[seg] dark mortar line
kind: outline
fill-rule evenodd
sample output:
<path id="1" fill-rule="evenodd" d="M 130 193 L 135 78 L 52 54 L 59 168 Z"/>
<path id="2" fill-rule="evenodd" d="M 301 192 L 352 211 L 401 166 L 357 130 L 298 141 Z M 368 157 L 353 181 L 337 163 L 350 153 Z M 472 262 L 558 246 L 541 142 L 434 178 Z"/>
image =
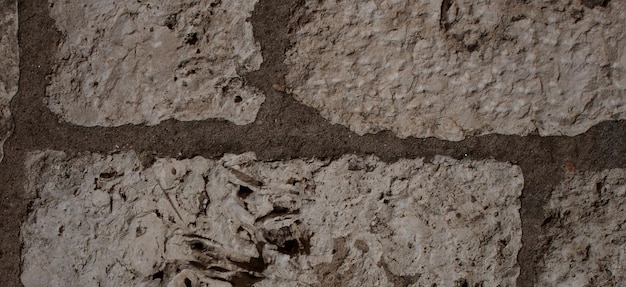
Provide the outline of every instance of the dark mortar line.
<path id="1" fill-rule="evenodd" d="M 0 164 L 0 179 L 4 184 L 0 189 L 2 196 L 2 243 L 0 251 L 3 259 L 15 267 L 2 269 L 4 278 L 14 286 L 19 286 L 19 239 L 11 241 L 19 232 L 19 227 L 25 216 L 29 198 L 24 191 L 25 172 L 23 167 L 27 152 L 47 149 L 71 152 L 87 152 L 110 153 L 120 151 L 133 150 L 146 157 L 165 157 L 188 158 L 194 156 L 217 158 L 226 153 L 255 152 L 260 160 L 282 160 L 294 158 L 338 158 L 345 154 L 374 155 L 389 163 L 402 158 L 430 158 L 435 155 L 444 155 L 459 159 L 493 159 L 520 165 L 524 176 L 524 189 L 521 197 L 522 239 L 524 244 L 518 258 L 521 271 L 517 286 L 533 286 L 538 272 L 536 262 L 541 259 L 546 247 L 542 239 L 543 209 L 552 189 L 562 180 L 565 162 L 569 160 L 578 171 L 599 170 L 626 166 L 626 121 L 602 122 L 583 134 L 572 137 L 555 137 L 490 135 L 474 137 L 456 143 L 436 139 L 398 138 L 388 131 L 360 136 L 339 125 L 330 125 L 315 109 L 300 104 L 290 96 L 272 89 L 273 84 L 280 82 L 287 70 L 283 62 L 284 53 L 289 46 L 288 16 L 295 7 L 280 0 L 261 0 L 256 6 L 252 18 L 255 36 L 261 43 L 264 61 L 260 70 L 245 76 L 247 83 L 264 91 L 266 98 L 253 124 L 240 126 L 221 120 L 183 122 L 168 120 L 155 126 L 81 127 L 59 122 L 58 117 L 48 110 L 43 102 L 48 73 L 52 71 L 56 47 L 61 37 L 49 15 L 46 1 L 20 1 L 19 45 L 21 50 L 19 91 L 11 103 L 15 123 L 13 134 L 5 143 L 5 158 Z"/>

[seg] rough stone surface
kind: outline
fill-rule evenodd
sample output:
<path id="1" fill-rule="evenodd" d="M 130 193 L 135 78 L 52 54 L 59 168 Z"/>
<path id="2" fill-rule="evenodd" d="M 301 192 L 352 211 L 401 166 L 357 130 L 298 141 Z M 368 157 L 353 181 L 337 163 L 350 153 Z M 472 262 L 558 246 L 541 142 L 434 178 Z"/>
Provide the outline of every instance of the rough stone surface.
<path id="1" fill-rule="evenodd" d="M 12 125 L 11 114 L 9 108 L 9 104 L 11 100 L 16 93 L 18 88 L 19 70 L 19 51 L 17 35 L 18 24 L 17 5 L 17 1 L 9 0 L 0 0 L 0 162 L 4 156 L 3 145 L 12 130 Z"/>
<path id="2" fill-rule="evenodd" d="M 252 27 L 248 20 L 257 0 L 231 1 L 212 0 L 208 1 L 191 0 L 167 2 L 151 0 L 147 1 L 64 1 L 50 0 L 51 14 L 64 38 L 59 48 L 57 66 L 47 91 L 47 100 L 49 108 L 64 120 L 74 124 L 88 126 L 117 126 L 125 124 L 144 124 L 153 125 L 170 118 L 184 121 L 223 118 L 238 124 L 252 123 L 265 96 L 259 91 L 246 85 L 242 77 L 245 73 L 259 69 L 262 62 L 260 47 L 253 39 Z"/>
<path id="3" fill-rule="evenodd" d="M 287 90 L 303 103 L 314 107 L 331 122 L 345 125 L 359 134 L 390 130 L 402 137 L 435 137 L 448 140 L 459 140 L 472 136 L 492 133 L 525 135 L 536 132 L 543 136 L 580 134 L 601 121 L 626 118 L 626 1 L 582 1 L 574 0 L 538 1 L 475 1 L 445 0 L 441 1 L 359 0 L 336 1 L 306 0 L 298 12 L 291 18 L 294 44 L 285 61 L 290 70 L 286 78 Z"/>
<path id="4" fill-rule="evenodd" d="M 612 169 L 599 172 L 586 172 L 573 174 L 556 188 L 548 205 L 551 215 L 551 222 L 548 234 L 551 243 L 543 263 L 545 271 L 539 278 L 539 286 L 621 286 L 626 280 L 626 169 Z"/>
<path id="5" fill-rule="evenodd" d="M 26 189 L 35 199 L 29 217 L 21 228 L 24 246 L 22 283 L 26 286 L 229 286 L 292 286 L 442 286 L 513 286 L 519 271 L 516 260 L 520 245 L 519 197 L 524 182 L 518 166 L 492 161 L 460 161 L 438 156 L 429 162 L 419 159 L 386 164 L 373 157 L 346 156 L 334 161 L 307 160 L 301 159 L 278 162 L 259 162 L 253 154 L 227 155 L 217 161 L 197 157 L 185 160 L 157 159 L 153 161 L 130 152 L 105 156 L 96 154 L 69 155 L 63 152 L 31 152 L 27 165 L 29 177 Z"/>

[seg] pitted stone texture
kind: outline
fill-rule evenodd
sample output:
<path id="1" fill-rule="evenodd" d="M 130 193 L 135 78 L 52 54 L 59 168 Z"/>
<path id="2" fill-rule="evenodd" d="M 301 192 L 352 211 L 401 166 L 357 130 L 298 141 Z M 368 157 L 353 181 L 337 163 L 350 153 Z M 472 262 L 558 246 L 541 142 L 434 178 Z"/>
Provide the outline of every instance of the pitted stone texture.
<path id="1" fill-rule="evenodd" d="M 556 188 L 548 205 L 551 217 L 548 234 L 550 244 L 543 263 L 544 272 L 539 278 L 539 286 L 621 286 L 626 280 L 626 169 L 612 169 L 599 172 L 586 172 L 572 175 Z"/>
<path id="2" fill-rule="evenodd" d="M 159 159 L 149 168 L 133 153 L 109 155 L 87 154 L 75 156 L 50 151 L 31 154 L 28 164 L 29 180 L 27 190 L 36 196 L 31 213 L 21 230 L 24 245 L 22 282 L 27 286 L 140 286 L 229 286 L 246 282 L 255 286 L 392 286 L 403 281 L 408 286 L 466 286 L 513 286 L 519 271 L 516 260 L 521 238 L 518 198 L 523 185 L 521 171 L 517 166 L 493 161 L 460 161 L 438 156 L 430 164 L 418 159 L 386 164 L 373 157 L 345 156 L 335 161 L 301 160 L 262 162 L 256 160 L 254 154 L 228 155 L 217 161 L 197 157 L 185 160 Z"/>
<path id="3" fill-rule="evenodd" d="M 253 122 L 260 106 L 266 97 L 257 89 L 247 86 L 241 76 L 245 73 L 259 69 L 262 59 L 259 43 L 254 42 L 251 25 L 248 20 L 257 0 L 229 1 L 212 0 L 208 1 L 191 0 L 179 1 L 122 1 L 74 0 L 66 1 L 50 0 L 51 15 L 64 37 L 59 49 L 57 66 L 50 85 L 47 90 L 47 102 L 50 109 L 64 120 L 78 125 L 91 126 L 117 126 L 125 124 L 141 124 L 154 125 L 166 119 L 175 119 L 185 121 L 223 118 L 240 125 Z"/>
<path id="4" fill-rule="evenodd" d="M 9 105 L 12 98 L 17 93 L 19 74 L 19 51 L 17 34 L 18 28 L 18 20 L 17 1 L 11 0 L 0 0 L 0 162 L 3 158 L 3 147 L 4 143 L 12 131 L 12 120 Z"/>
<path id="5" fill-rule="evenodd" d="M 601 121 L 626 118 L 626 1 L 598 1 L 608 5 L 581 4 L 578 0 L 536 1 L 472 1 L 450 0 L 441 1 L 371 0 L 306 0 L 298 12 L 291 17 L 294 46 L 288 51 L 285 62 L 290 69 L 286 79 L 287 90 L 298 100 L 319 110 L 321 115 L 333 122 L 342 124 L 359 134 L 390 130 L 400 137 L 435 137 L 448 140 L 461 140 L 467 137 L 492 133 L 525 135 L 536 132 L 543 136 L 580 134 Z"/>

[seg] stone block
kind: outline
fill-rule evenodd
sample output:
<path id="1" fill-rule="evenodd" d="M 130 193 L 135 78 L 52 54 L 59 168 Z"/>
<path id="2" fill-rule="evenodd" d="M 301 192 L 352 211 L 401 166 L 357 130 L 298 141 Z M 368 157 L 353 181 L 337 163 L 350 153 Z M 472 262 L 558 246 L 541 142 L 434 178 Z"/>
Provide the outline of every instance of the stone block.
<path id="1" fill-rule="evenodd" d="M 158 158 L 153 162 L 130 152 L 111 155 L 89 154 L 69 155 L 63 152 L 48 151 L 31 153 L 27 164 L 29 177 L 27 191 L 34 199 L 32 210 L 21 231 L 24 246 L 22 281 L 26 287 L 79 285 L 84 286 L 228 286 L 245 283 L 260 286 L 394 286 L 401 283 L 405 286 L 513 286 L 518 275 L 517 255 L 521 246 L 520 197 L 524 179 L 518 166 L 494 161 L 463 161 L 437 156 L 431 161 L 402 159 L 394 163 L 385 163 L 374 157 L 363 158 L 349 155 L 336 160 L 297 159 L 287 161 L 265 162 L 256 160 L 254 154 L 226 155 L 218 161 L 199 157 L 181 160 Z"/>
<path id="2" fill-rule="evenodd" d="M 334 123 L 345 125 L 360 135 L 389 129 L 400 137 L 432 137 L 456 141 L 472 136 L 488 134 L 526 135 L 534 132 L 542 136 L 577 135 L 602 121 L 626 118 L 626 24 L 624 16 L 626 1 L 606 1 L 608 5 L 584 5 L 576 1 L 464 1 L 348 0 L 336 1 L 306 0 L 291 20 L 293 45 L 284 60 L 290 71 L 286 77 L 287 90 L 300 102 L 318 109 L 321 115 Z"/>
<path id="3" fill-rule="evenodd" d="M 242 77 L 245 73 L 259 69 L 262 62 L 260 46 L 253 38 L 252 26 L 248 19 L 257 0 L 231 1 L 212 0 L 208 1 L 191 0 L 167 2 L 151 0 L 141 1 L 64 1 L 50 0 L 51 15 L 63 36 L 57 55 L 57 63 L 50 85 L 47 89 L 47 106 L 65 121 L 81 126 L 117 126 L 127 124 L 141 124 L 154 125 L 168 119 L 186 121 L 222 118 L 239 125 L 248 124 L 254 121 L 258 110 L 265 97 L 260 91 L 247 85 Z"/>
<path id="4" fill-rule="evenodd" d="M 626 169 L 611 169 L 597 172 L 581 172 L 569 175 L 567 179 L 556 188 L 548 205 L 548 210 L 550 217 L 547 234 L 550 243 L 542 265 L 544 271 L 539 278 L 538 286 L 620 286 L 626 279 Z"/>
<path id="5" fill-rule="evenodd" d="M 19 75 L 19 52 L 17 32 L 18 30 L 18 20 L 17 1 L 9 0 L 0 0 L 0 162 L 4 156 L 3 145 L 10 134 L 12 130 L 12 122 L 11 113 L 9 107 L 11 100 L 17 92 Z"/>

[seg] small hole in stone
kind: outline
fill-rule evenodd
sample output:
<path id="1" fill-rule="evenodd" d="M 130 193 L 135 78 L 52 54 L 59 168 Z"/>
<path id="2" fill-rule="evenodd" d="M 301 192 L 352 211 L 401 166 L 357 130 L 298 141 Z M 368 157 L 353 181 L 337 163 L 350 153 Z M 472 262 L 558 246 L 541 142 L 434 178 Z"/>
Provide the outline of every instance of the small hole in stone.
<path id="1" fill-rule="evenodd" d="M 171 14 L 166 18 L 165 25 L 166 25 L 168 29 L 173 30 L 177 24 L 177 15 L 175 14 Z"/>
<path id="2" fill-rule="evenodd" d="M 242 101 L 242 97 L 241 96 L 237 96 L 234 98 L 234 102 L 237 103 L 241 102 Z"/>
<path id="3" fill-rule="evenodd" d="M 113 171 L 109 172 L 104 172 L 100 173 L 100 177 L 104 179 L 109 179 L 113 177 L 117 176 L 117 172 L 116 171 Z"/>
<path id="4" fill-rule="evenodd" d="M 185 278 L 184 281 L 185 286 L 188 287 L 192 287 L 192 283 L 190 279 L 189 278 Z"/>
<path id="5" fill-rule="evenodd" d="M 294 239 L 290 239 L 290 240 L 285 241 L 283 245 L 278 247 L 278 251 L 284 254 L 288 254 L 289 255 L 294 256 L 299 253 L 300 247 L 298 241 Z"/>
<path id="6" fill-rule="evenodd" d="M 198 40 L 198 36 L 197 33 L 193 32 L 195 33 L 190 33 L 185 36 L 184 42 L 187 44 L 191 45 L 195 45 L 196 44 Z"/>
<path id="7" fill-rule="evenodd" d="M 219 272 L 227 272 L 231 271 L 229 270 L 228 269 L 217 266 L 212 266 L 207 269 Z"/>
<path id="8" fill-rule="evenodd" d="M 164 275 L 164 272 L 163 271 L 159 271 L 155 273 L 152 276 L 152 280 L 161 279 L 163 279 Z"/>
<path id="9" fill-rule="evenodd" d="M 201 250 L 205 249 L 205 245 L 201 242 L 199 241 L 192 241 L 190 244 L 190 248 L 193 250 Z"/>
<path id="10" fill-rule="evenodd" d="M 253 193 L 253 190 L 246 186 L 241 185 L 240 184 L 239 189 L 237 193 L 237 196 L 243 199 L 247 198 L 247 197 Z"/>

